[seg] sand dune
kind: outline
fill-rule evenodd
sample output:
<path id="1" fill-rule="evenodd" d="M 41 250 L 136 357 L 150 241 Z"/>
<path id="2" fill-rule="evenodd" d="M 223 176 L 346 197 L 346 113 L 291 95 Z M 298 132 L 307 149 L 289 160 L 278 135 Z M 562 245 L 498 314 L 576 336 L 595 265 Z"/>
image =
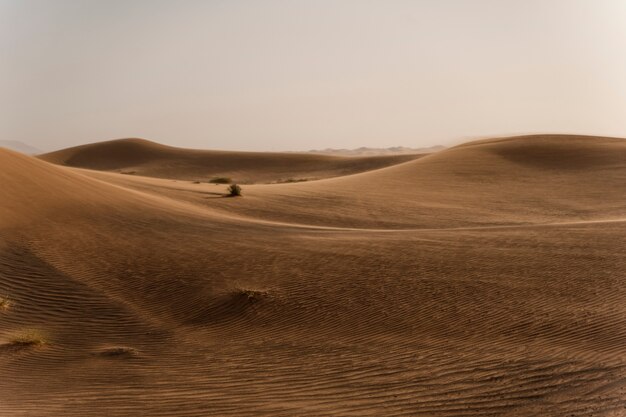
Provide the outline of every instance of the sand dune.
<path id="1" fill-rule="evenodd" d="M 175 199 L 185 199 L 212 209 L 223 209 L 225 214 L 237 213 L 255 219 L 323 226 L 361 228 L 441 228 L 542 223 L 583 220 L 614 219 L 624 215 L 624 196 L 626 192 L 626 141 L 621 139 L 548 135 L 544 136 L 518 137 L 476 142 L 449 149 L 406 163 L 370 172 L 313 182 L 245 187 L 246 203 L 225 199 L 208 199 L 215 187 L 185 187 L 167 182 L 107 176 L 107 180 L 163 195 L 170 195 Z"/>
<path id="2" fill-rule="evenodd" d="M 38 156 L 43 160 L 60 165 L 162 178 L 177 179 L 208 182 L 212 177 L 229 177 L 238 182 L 248 183 L 263 182 L 278 182 L 292 180 L 310 180 L 351 174 L 380 168 L 415 159 L 422 155 L 403 155 L 348 157 L 309 154 L 211 151 L 183 149 L 171 147 L 140 139 L 120 139 L 74 147 Z"/>
<path id="3" fill-rule="evenodd" d="M 63 167 L 0 149 L 0 296 L 10 301 L 0 312 L 0 415 L 75 416 L 335 415 L 522 416 L 615 416 L 623 414 L 625 397 L 626 277 L 626 141 L 612 138 L 538 136 L 473 142 L 391 167 L 312 182 L 244 186 L 244 198 L 223 198 L 224 186 Z M 236 169 L 249 173 L 259 169 L 253 162 Z"/>

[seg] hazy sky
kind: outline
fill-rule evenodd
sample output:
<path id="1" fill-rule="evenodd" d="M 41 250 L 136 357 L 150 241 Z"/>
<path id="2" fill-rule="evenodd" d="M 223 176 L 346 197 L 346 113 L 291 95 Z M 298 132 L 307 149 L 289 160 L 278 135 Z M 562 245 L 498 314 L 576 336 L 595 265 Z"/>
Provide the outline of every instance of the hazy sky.
<path id="1" fill-rule="evenodd" d="M 169 0 L 0 0 L 0 140 L 19 140 L 46 150 L 119 137 L 142 137 L 173 145 L 200 148 L 262 150 L 302 150 L 314 148 L 404 145 L 414 147 L 456 143 L 472 137 L 531 132 L 556 132 L 626 136 L 626 0 L 397 0 L 219 1 Z"/>

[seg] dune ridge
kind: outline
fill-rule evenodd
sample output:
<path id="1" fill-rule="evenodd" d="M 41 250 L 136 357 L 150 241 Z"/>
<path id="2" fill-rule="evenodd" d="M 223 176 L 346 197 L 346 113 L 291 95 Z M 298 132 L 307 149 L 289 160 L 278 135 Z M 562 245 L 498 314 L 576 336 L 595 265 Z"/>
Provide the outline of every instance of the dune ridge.
<path id="1" fill-rule="evenodd" d="M 541 135 L 472 142 L 404 163 L 372 171 L 312 182 L 245 187 L 246 203 L 240 205 L 237 201 L 209 198 L 213 186 L 187 187 L 169 182 L 91 173 L 86 174 L 129 187 L 192 202 L 213 210 L 221 210 L 226 215 L 238 214 L 249 218 L 275 222 L 339 228 L 396 229 L 451 228 L 621 219 L 624 213 L 623 197 L 626 193 L 626 141 L 622 139 L 575 136 Z"/>
<path id="2" fill-rule="evenodd" d="M 0 350 L 0 414 L 58 416 L 352 415 L 517 416 L 616 416 L 623 412 L 626 372 L 623 341 L 626 336 L 626 261 L 625 140 L 547 135 L 474 142 L 394 166 L 312 182 L 244 186 L 243 198 L 222 198 L 226 186 L 142 177 L 61 166 L 0 149 L 0 295 L 11 299 L 10 309 L 0 310 L 0 346 L 10 346 L 13 337 L 33 329 L 45 338 L 45 344 Z"/>
<path id="3" fill-rule="evenodd" d="M 162 178 L 207 182 L 213 177 L 231 177 L 234 181 L 246 183 L 309 180 L 338 176 L 375 169 L 419 158 L 420 154 L 381 156 L 345 157 L 297 153 L 241 152 L 196 150 L 171 147 L 142 139 L 131 138 L 114 140 L 78 146 L 37 156 L 43 160 L 60 165 Z"/>

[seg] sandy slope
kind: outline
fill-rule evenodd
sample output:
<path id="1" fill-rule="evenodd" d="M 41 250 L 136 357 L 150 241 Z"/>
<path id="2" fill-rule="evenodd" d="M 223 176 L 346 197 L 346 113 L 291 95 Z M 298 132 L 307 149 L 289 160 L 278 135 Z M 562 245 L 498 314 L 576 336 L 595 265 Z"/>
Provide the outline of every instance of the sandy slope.
<path id="1" fill-rule="evenodd" d="M 121 139 L 79 146 L 49 153 L 38 156 L 43 160 L 57 164 L 69 166 L 162 178 L 171 178 L 207 182 L 213 177 L 229 177 L 238 182 L 249 183 L 278 182 L 290 180 L 326 178 L 371 170 L 419 158 L 422 155 L 400 155 L 347 157 L 309 154 L 212 151 L 175 148 L 140 139 Z"/>
<path id="2" fill-rule="evenodd" d="M 550 136 L 476 142 L 393 167 L 345 177 L 307 183 L 247 186 L 243 199 L 221 198 L 223 187 L 65 168 L 7 151 L 0 151 L 0 294 L 7 294 L 13 304 L 0 312 L 0 415 L 127 416 L 281 415 L 576 416 L 623 415 L 626 398 L 626 286 L 625 140 Z M 41 346 L 20 346 L 10 340 L 25 329 L 37 329 L 47 341 Z"/>

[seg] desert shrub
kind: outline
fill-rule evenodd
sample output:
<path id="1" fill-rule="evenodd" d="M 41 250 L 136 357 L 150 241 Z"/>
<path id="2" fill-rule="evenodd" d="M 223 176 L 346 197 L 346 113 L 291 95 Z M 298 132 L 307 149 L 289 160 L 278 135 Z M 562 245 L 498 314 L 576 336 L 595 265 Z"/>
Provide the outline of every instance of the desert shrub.
<path id="1" fill-rule="evenodd" d="M 228 177 L 214 177 L 209 180 L 210 183 L 219 184 L 230 184 L 232 181 L 232 179 Z"/>
<path id="2" fill-rule="evenodd" d="M 246 298 L 250 301 L 257 301 L 266 298 L 268 298 L 269 294 L 267 291 L 258 290 L 244 289 L 240 289 L 236 291 L 236 294 L 242 297 Z"/>
<path id="3" fill-rule="evenodd" d="M 237 196 L 241 196 L 242 190 L 240 186 L 236 184 L 233 184 L 228 187 L 229 196 L 233 197 Z"/>
<path id="4" fill-rule="evenodd" d="M 266 291 L 260 290 L 243 289 L 239 289 L 234 291 L 233 296 L 233 301 L 238 303 L 239 306 L 243 306 L 247 305 L 260 303 L 270 301 L 271 297 L 270 293 Z"/>
<path id="5" fill-rule="evenodd" d="M 0 297 L 0 311 L 7 310 L 11 307 L 11 301 L 6 297 Z"/>

